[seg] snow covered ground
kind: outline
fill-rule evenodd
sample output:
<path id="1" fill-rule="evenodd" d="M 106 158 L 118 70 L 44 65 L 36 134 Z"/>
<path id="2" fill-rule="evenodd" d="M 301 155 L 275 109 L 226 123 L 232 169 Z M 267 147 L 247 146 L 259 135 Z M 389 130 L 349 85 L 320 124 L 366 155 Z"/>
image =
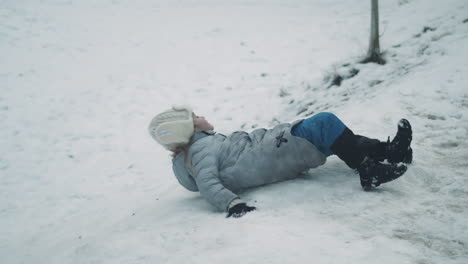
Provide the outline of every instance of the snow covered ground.
<path id="1" fill-rule="evenodd" d="M 468 2 L 464 0 L 430 1 L 416 0 L 380 1 L 381 43 L 388 63 L 384 66 L 356 64 L 368 47 L 370 1 L 306 0 L 156 0 L 81 0 L 0 0 L 0 263 L 275 263 L 468 263 L 468 22 Z M 259 210 L 238 219 L 227 219 L 196 194 L 185 191 L 172 174 L 169 154 L 151 140 L 146 128 L 153 115 L 173 104 L 190 104 L 222 133 L 270 126 L 304 117 L 315 112 L 328 111 L 335 113 L 357 133 L 385 140 L 396 133 L 396 122 L 404 116 L 413 123 L 414 162 L 403 177 L 372 192 L 361 192 L 358 177 L 334 156 L 325 165 L 298 179 L 246 191 L 240 195 Z M 356 76 L 343 82 L 341 86 L 329 86 L 327 77 L 351 70 L 360 70 Z"/>

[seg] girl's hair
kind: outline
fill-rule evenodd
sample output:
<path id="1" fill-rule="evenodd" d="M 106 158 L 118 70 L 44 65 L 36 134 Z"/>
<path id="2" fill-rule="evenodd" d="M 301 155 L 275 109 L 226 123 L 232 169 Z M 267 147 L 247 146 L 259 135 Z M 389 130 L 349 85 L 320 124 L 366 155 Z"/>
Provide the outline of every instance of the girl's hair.
<path id="1" fill-rule="evenodd" d="M 184 145 L 178 146 L 173 150 L 171 155 L 174 159 L 178 154 L 183 153 L 184 157 L 184 163 L 187 167 L 192 168 L 192 167 L 188 160 L 188 152 L 192 142 L 191 140 L 188 144 Z"/>
<path id="2" fill-rule="evenodd" d="M 171 155 L 174 159 L 179 153 L 183 153 L 185 157 L 185 159 L 186 159 L 188 155 L 188 151 L 190 146 L 190 144 L 185 144 L 187 145 L 178 146 L 173 150 Z"/>

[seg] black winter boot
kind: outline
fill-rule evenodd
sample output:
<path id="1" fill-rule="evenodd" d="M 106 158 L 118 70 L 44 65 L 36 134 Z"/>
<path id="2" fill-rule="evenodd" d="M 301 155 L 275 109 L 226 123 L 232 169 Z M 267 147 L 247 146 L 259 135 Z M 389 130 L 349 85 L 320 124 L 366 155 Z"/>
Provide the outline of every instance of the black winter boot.
<path id="1" fill-rule="evenodd" d="M 398 124 L 398 130 L 396 135 L 390 143 L 390 137 L 387 142 L 381 142 L 375 139 L 371 139 L 363 136 L 356 135 L 359 139 L 360 144 L 367 149 L 369 157 L 377 161 L 382 161 L 386 160 L 391 163 L 398 163 L 402 162 L 408 164 L 412 162 L 413 154 L 412 150 L 410 146 L 412 138 L 412 130 L 409 121 L 405 119 L 401 119 Z"/>
<path id="2" fill-rule="evenodd" d="M 412 139 L 412 129 L 409 121 L 405 119 L 401 119 L 398 124 L 398 129 L 397 133 L 395 137 L 391 142 L 387 142 L 388 144 L 386 148 L 388 160 L 391 163 L 400 163 L 398 162 L 411 163 L 412 161 L 412 150 L 410 146 Z"/>
<path id="3" fill-rule="evenodd" d="M 369 190 L 378 186 L 383 183 L 396 179 L 402 175 L 407 169 L 406 165 L 388 164 L 381 163 L 370 155 L 381 155 L 386 150 L 380 141 L 355 135 L 350 129 L 346 128 L 343 132 L 335 141 L 331 147 L 331 150 L 351 168 L 357 170 L 359 173 L 361 181 L 361 185 L 364 190 Z"/>
<path id="4" fill-rule="evenodd" d="M 384 164 L 367 157 L 366 157 L 362 164 L 358 167 L 357 171 L 359 172 L 361 184 L 362 188 L 367 191 L 379 186 L 380 184 L 388 182 L 396 179 L 403 175 L 407 171 L 407 166 L 401 163 L 399 164 Z"/>

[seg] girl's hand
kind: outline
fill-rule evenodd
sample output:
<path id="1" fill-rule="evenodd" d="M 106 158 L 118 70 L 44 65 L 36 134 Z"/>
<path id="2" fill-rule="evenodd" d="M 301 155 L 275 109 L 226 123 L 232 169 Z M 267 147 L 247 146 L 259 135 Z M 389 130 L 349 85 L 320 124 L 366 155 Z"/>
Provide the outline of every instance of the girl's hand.
<path id="1" fill-rule="evenodd" d="M 227 218 L 232 217 L 230 216 L 237 218 L 241 217 L 247 213 L 248 212 L 250 212 L 256 210 L 256 207 L 249 206 L 245 203 L 239 203 L 233 206 L 234 207 L 229 208 L 228 213 L 226 217 Z"/>

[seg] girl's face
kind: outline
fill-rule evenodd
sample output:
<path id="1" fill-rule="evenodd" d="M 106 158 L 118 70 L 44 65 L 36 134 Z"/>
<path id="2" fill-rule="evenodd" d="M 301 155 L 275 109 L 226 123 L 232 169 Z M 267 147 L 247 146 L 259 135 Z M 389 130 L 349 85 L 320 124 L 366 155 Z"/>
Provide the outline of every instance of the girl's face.
<path id="1" fill-rule="evenodd" d="M 212 125 L 202 116 L 198 116 L 193 113 L 193 117 L 195 129 L 199 131 L 203 131 L 212 130 L 214 129 L 213 125 Z"/>

